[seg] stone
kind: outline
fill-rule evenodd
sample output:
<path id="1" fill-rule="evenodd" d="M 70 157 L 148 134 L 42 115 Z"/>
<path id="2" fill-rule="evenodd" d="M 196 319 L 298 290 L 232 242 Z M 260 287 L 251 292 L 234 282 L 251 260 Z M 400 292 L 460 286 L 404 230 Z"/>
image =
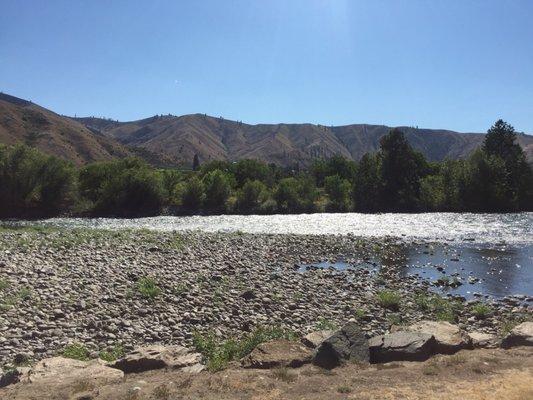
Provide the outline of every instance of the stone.
<path id="1" fill-rule="evenodd" d="M 435 352 L 442 354 L 452 354 L 462 349 L 468 348 L 472 348 L 472 341 L 468 334 L 462 330 L 457 326 L 445 321 L 434 321 L 424 320 L 409 326 L 395 326 L 391 327 L 391 332 L 396 332 L 400 331 L 425 333 L 434 336 L 436 343 Z"/>
<path id="2" fill-rule="evenodd" d="M 336 332 L 332 330 L 321 330 L 319 331 L 311 332 L 302 338 L 302 343 L 308 347 L 313 349 L 318 347 L 323 341 L 331 336 Z"/>
<path id="3" fill-rule="evenodd" d="M 423 361 L 429 358 L 435 351 L 436 341 L 433 335 L 417 332 L 408 332 L 402 331 L 374 337 L 369 340 L 370 360 L 373 363 L 381 363 L 395 361 Z"/>
<path id="4" fill-rule="evenodd" d="M 126 373 L 134 373 L 164 368 L 179 369 L 185 372 L 198 373 L 204 369 L 204 365 L 201 364 L 202 357 L 200 353 L 196 353 L 182 346 L 168 346 L 154 345 L 137 348 L 137 349 L 111 364 L 112 368 L 116 368 Z"/>
<path id="5" fill-rule="evenodd" d="M 313 354 L 311 350 L 302 344 L 297 342 L 291 341 L 284 339 L 278 339 L 259 344 L 248 356 L 244 357 L 241 361 L 242 366 L 246 368 L 252 368 L 265 369 L 277 367 L 299 367 L 312 361 Z"/>
<path id="6" fill-rule="evenodd" d="M 26 367 L 17 367 L 19 368 L 10 369 L 6 371 L 0 371 L 0 388 L 13 384 L 20 382 L 23 382 L 27 380 L 30 368 Z"/>
<path id="7" fill-rule="evenodd" d="M 512 329 L 510 333 L 502 340 L 501 346 L 504 348 L 508 348 L 518 346 L 533 346 L 533 322 L 523 322 Z"/>
<path id="8" fill-rule="evenodd" d="M 101 360 L 82 361 L 61 357 L 52 357 L 40 361 L 29 371 L 29 382 L 33 384 L 40 385 L 44 387 L 60 385 L 61 386 L 68 386 L 83 381 L 92 383 L 95 387 L 113 383 L 119 383 L 125 374 L 121 371 L 107 366 L 105 362 Z"/>
<path id="9" fill-rule="evenodd" d="M 348 323 L 335 333 L 324 340 L 317 348 L 313 360 L 314 364 L 323 368 L 330 369 L 334 368 L 348 361 L 369 362 L 369 353 L 368 342 L 364 334 L 360 329 L 357 323 Z"/>
<path id="10" fill-rule="evenodd" d="M 499 341 L 496 335 L 486 333 L 482 332 L 475 331 L 468 333 L 472 341 L 472 346 L 475 348 L 495 348 L 499 347 Z"/>

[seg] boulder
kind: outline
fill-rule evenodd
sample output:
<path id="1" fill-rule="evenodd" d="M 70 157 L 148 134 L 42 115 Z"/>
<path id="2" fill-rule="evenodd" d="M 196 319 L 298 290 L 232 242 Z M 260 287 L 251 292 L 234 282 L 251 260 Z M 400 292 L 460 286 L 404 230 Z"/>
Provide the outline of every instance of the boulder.
<path id="1" fill-rule="evenodd" d="M 419 332 L 434 336 L 436 343 L 435 352 L 442 354 L 452 354 L 462 349 L 472 347 L 472 341 L 468 334 L 460 329 L 458 326 L 445 321 L 433 321 L 425 320 L 409 326 L 394 326 L 390 329 L 392 333 L 401 331 L 412 332 Z"/>
<path id="2" fill-rule="evenodd" d="M 272 340 L 258 345 L 248 356 L 244 357 L 241 361 L 242 366 L 246 368 L 254 368 L 263 369 L 277 367 L 298 367 L 303 365 L 312 361 L 312 351 L 301 343 L 296 342 L 283 339 L 278 340 Z"/>
<path id="3" fill-rule="evenodd" d="M 30 368 L 26 367 L 16 367 L 18 368 L 11 369 L 4 371 L 0 370 L 0 388 L 13 384 L 26 381 L 28 378 Z"/>
<path id="4" fill-rule="evenodd" d="M 402 331 L 375 337 L 369 340 L 370 360 L 373 363 L 381 363 L 395 361 L 423 361 L 429 358 L 435 351 L 436 341 L 433 335 L 419 332 L 409 332 Z"/>
<path id="5" fill-rule="evenodd" d="M 475 348 L 495 348 L 499 347 L 499 341 L 496 335 L 476 331 L 468 333 L 472 341 L 472 346 Z"/>
<path id="6" fill-rule="evenodd" d="M 54 357 L 39 361 L 29 372 L 29 382 L 33 384 L 37 384 L 45 386 L 68 386 L 82 381 L 92 383 L 95 387 L 120 382 L 124 375 L 122 371 L 107 366 L 105 362 L 99 359 L 88 361 L 82 361 L 60 357 Z"/>
<path id="7" fill-rule="evenodd" d="M 170 346 L 152 345 L 138 348 L 111 364 L 112 368 L 116 368 L 126 373 L 134 373 L 164 368 L 179 369 L 185 372 L 196 373 L 202 371 L 205 367 L 201 363 L 202 357 L 200 353 L 195 353 L 184 347 L 180 346 Z"/>
<path id="8" fill-rule="evenodd" d="M 504 348 L 508 348 L 518 346 L 533 346 L 533 322 L 523 322 L 512 329 L 510 333 L 502 340 L 501 346 Z"/>
<path id="9" fill-rule="evenodd" d="M 326 339 L 333 335 L 336 332 L 332 330 L 323 330 L 319 331 L 311 332 L 302 338 L 302 343 L 308 347 L 313 349 L 319 347 L 322 342 Z"/>
<path id="10" fill-rule="evenodd" d="M 313 360 L 314 364 L 323 368 L 330 369 L 337 367 L 347 361 L 369 362 L 369 354 L 368 341 L 364 334 L 356 323 L 348 323 L 335 333 L 324 340 L 317 348 Z"/>

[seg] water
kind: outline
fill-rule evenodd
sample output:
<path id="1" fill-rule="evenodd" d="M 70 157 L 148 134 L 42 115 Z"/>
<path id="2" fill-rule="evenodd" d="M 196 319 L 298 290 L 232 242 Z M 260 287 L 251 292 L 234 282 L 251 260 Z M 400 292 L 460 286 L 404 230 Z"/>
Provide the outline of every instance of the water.
<path id="1" fill-rule="evenodd" d="M 395 236 L 413 240 L 422 240 L 454 243 L 465 241 L 478 244 L 495 244 L 504 243 L 518 245 L 533 245 L 533 213 L 498 214 L 440 213 L 406 214 L 360 214 L 356 213 L 334 214 L 318 214 L 251 216 L 232 215 L 176 217 L 167 216 L 135 219 L 83 218 L 58 218 L 28 223 L 68 227 L 114 229 L 128 228 L 133 229 L 148 229 L 164 231 L 178 231 L 197 230 L 209 232 L 234 232 L 282 234 L 286 233 L 303 234 L 351 234 L 364 237 L 374 237 Z"/>
<path id="2" fill-rule="evenodd" d="M 147 229 L 165 231 L 237 232 L 273 234 L 351 234 L 367 238 L 391 236 L 401 238 L 410 244 L 394 263 L 405 274 L 415 274 L 432 282 L 447 275 L 451 281 L 455 278 L 464 284 L 454 288 L 441 288 L 441 290 L 471 298 L 476 293 L 497 297 L 518 294 L 533 296 L 533 213 L 498 214 L 440 213 L 408 214 L 367 214 L 347 213 L 343 214 L 319 214 L 251 216 L 225 215 L 221 216 L 159 217 L 134 219 L 82 218 L 60 218 L 37 221 L 14 221 L 20 225 L 43 225 L 70 228 L 129 229 Z M 314 264 L 321 268 L 333 267 L 341 270 L 352 267 L 341 260 L 339 262 Z M 415 243 L 421 241 L 434 243 L 429 245 Z M 375 260 L 383 265 L 386 260 Z"/>

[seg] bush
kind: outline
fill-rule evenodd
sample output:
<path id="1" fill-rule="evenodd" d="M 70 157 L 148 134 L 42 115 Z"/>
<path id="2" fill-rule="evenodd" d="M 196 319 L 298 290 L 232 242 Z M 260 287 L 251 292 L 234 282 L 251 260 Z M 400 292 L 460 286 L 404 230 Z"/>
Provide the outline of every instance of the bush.
<path id="1" fill-rule="evenodd" d="M 77 359 L 75 360 L 85 361 L 89 360 L 89 350 L 83 345 L 78 343 L 74 343 L 66 346 L 62 353 L 62 356 L 66 358 Z"/>
<path id="2" fill-rule="evenodd" d="M 32 148 L 22 145 L 11 147 L 0 146 L 0 205 L 0 217 L 32 217 L 53 216 L 70 209 L 75 199 L 75 170 L 71 164 L 52 156 L 48 156 Z"/>
<path id="3" fill-rule="evenodd" d="M 217 212 L 224 211 L 226 207 L 226 202 L 230 195 L 231 191 L 230 180 L 226 173 L 225 173 L 217 169 L 206 174 L 203 179 L 205 190 L 205 196 L 204 205 L 208 210 Z"/>
<path id="4" fill-rule="evenodd" d="M 203 205 L 205 198 L 205 189 L 203 183 L 198 177 L 194 176 L 188 180 L 183 189 L 182 193 L 181 204 L 183 208 L 187 211 L 196 211 L 200 210 Z"/>

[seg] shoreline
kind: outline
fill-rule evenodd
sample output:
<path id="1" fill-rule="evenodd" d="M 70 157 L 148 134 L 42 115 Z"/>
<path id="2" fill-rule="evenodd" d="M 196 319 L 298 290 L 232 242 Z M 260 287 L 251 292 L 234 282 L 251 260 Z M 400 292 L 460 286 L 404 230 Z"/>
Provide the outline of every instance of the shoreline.
<path id="1" fill-rule="evenodd" d="M 139 344 L 176 344 L 190 346 L 194 332 L 213 333 L 218 337 L 238 337 L 258 326 L 278 326 L 301 335 L 325 326 L 338 326 L 346 321 L 357 320 L 369 337 L 384 333 L 393 325 L 408 324 L 427 318 L 452 320 L 464 329 L 502 335 L 513 325 L 531 317 L 531 303 L 507 298 L 489 304 L 445 298 L 431 293 L 427 284 L 415 277 L 400 277 L 400 271 L 391 265 L 401 249 L 411 245 L 393 238 L 371 239 L 348 235 L 299 235 L 187 232 L 119 231 L 49 229 L 42 231 L 27 229 L 0 231 L 0 269 L 2 314 L 0 318 L 0 360 L 8 364 L 16 354 L 24 353 L 34 360 L 60 354 L 69 343 L 81 343 L 94 355 L 121 345 L 127 351 Z M 303 264 L 312 264 L 326 260 L 364 261 L 377 257 L 383 260 L 375 272 L 362 269 L 347 270 L 313 269 L 303 273 L 297 270 Z"/>

